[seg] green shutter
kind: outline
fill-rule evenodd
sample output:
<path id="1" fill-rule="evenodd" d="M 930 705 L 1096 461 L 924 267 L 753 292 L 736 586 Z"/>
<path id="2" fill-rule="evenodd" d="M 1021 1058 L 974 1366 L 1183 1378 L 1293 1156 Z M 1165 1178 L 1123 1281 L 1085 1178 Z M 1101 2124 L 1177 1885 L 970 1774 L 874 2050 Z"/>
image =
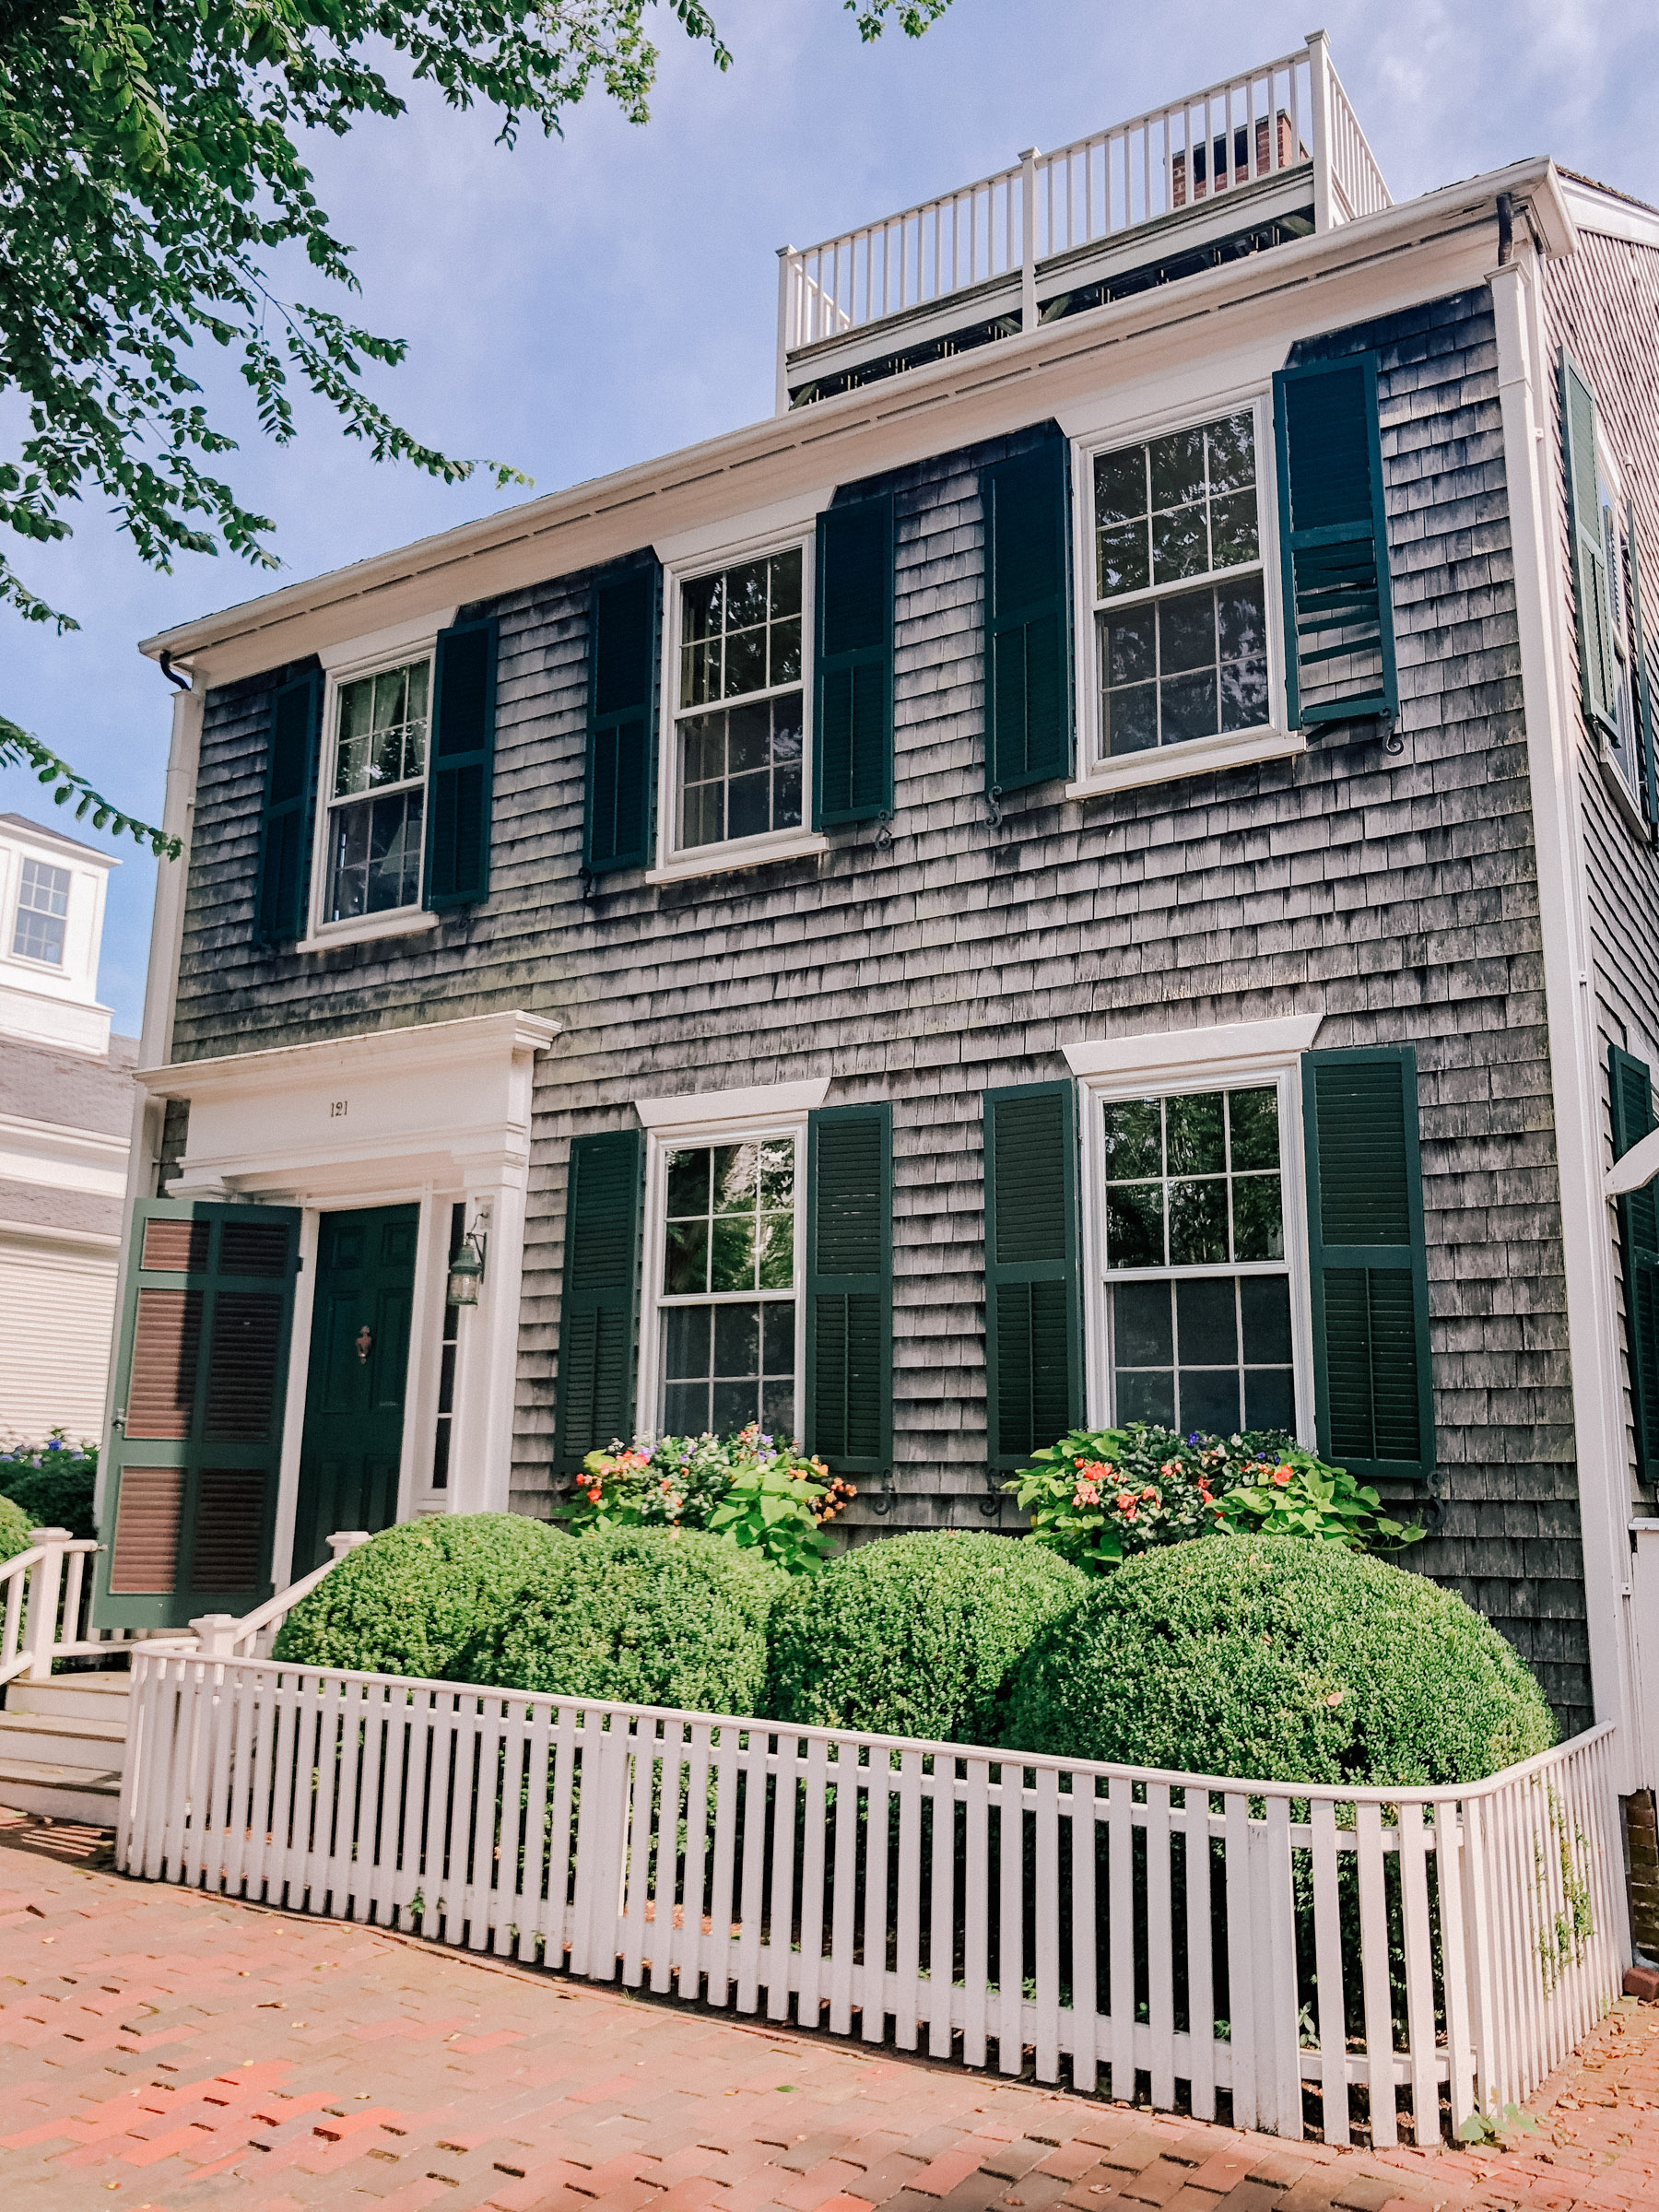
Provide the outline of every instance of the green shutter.
<path id="1" fill-rule="evenodd" d="M 989 1090 L 984 1095 L 988 1459 L 993 1472 L 1012 1472 L 1025 1464 L 1033 1451 L 1053 1442 L 1082 1418 L 1082 1362 L 1077 1245 L 1077 1152 L 1074 1090 L 1069 1081 Z"/>
<path id="2" fill-rule="evenodd" d="M 892 1457 L 891 1180 L 890 1108 L 885 1104 L 818 1110 L 809 1116 L 807 1186 L 806 1443 L 838 1475 L 869 1477 L 886 1474 Z"/>
<path id="3" fill-rule="evenodd" d="M 1639 1471 L 1644 1480 L 1659 1479 L 1659 1204 L 1653 1182 L 1618 1199 L 1624 1283 L 1630 1396 Z M 1609 1047 L 1609 1079 L 1614 1157 L 1619 1158 L 1656 1127 L 1648 1065 L 1616 1045 Z"/>
<path id="4" fill-rule="evenodd" d="M 1574 572 L 1583 705 L 1586 721 L 1612 733 L 1616 728 L 1616 682 L 1613 650 L 1613 623 L 1605 520 L 1598 482 L 1594 393 L 1571 356 L 1563 348 L 1560 368 L 1564 453 Z"/>
<path id="5" fill-rule="evenodd" d="M 815 659 L 814 828 L 873 818 L 891 807 L 893 778 L 894 519 L 892 499 L 886 495 L 856 501 L 819 513 L 817 533 L 817 648 Z"/>
<path id="6" fill-rule="evenodd" d="M 1317 1430 L 1321 1453 L 1361 1478 L 1426 1479 L 1434 1466 L 1433 1415 L 1415 1053 L 1408 1047 L 1312 1053 L 1303 1056 L 1303 1095 Z"/>
<path id="7" fill-rule="evenodd" d="M 1378 410 L 1376 355 L 1368 353 L 1280 371 L 1273 381 L 1286 644 L 1286 689 L 1289 727 L 1396 713 L 1398 699 Z"/>
<path id="8" fill-rule="evenodd" d="M 455 625 L 437 638 L 433 687 L 434 705 L 427 808 L 425 907 L 437 912 L 482 901 L 488 890 L 498 636 L 498 625 L 492 618 Z"/>
<path id="9" fill-rule="evenodd" d="M 263 810 L 257 921 L 257 938 L 264 944 L 291 943 L 306 935 L 320 712 L 324 678 L 318 668 L 277 688 L 273 703 Z"/>
<path id="10" fill-rule="evenodd" d="M 985 523 L 984 677 L 987 790 L 1003 793 L 1070 774 L 1072 752 L 1068 569 L 1068 450 L 1064 441 L 1052 437 L 1033 451 L 985 469 L 979 479 Z"/>
<path id="11" fill-rule="evenodd" d="M 661 571 L 653 559 L 596 578 L 591 593 L 589 637 L 589 694 L 584 822 L 584 865 L 591 875 L 646 865 L 649 859 Z"/>
<path id="12" fill-rule="evenodd" d="M 641 1138 L 634 1130 L 578 1136 L 571 1143 L 568 1181 L 554 1471 L 559 1477 L 577 1473 L 586 1453 L 632 1438 L 636 1308 L 641 1212 Z"/>
<path id="13" fill-rule="evenodd" d="M 1634 506 L 1628 503 L 1626 524 L 1629 564 L 1633 673 L 1632 693 L 1644 816 L 1651 828 L 1659 826 L 1659 764 L 1655 760 L 1654 703 L 1642 612 L 1639 540 Z"/>
<path id="14" fill-rule="evenodd" d="M 135 1206 L 124 1308 L 117 1354 L 114 1425 L 94 1613 L 100 1627 L 182 1628 L 206 1612 L 245 1613 L 270 1594 L 272 1529 L 276 1501 L 300 1213 L 296 1208 L 156 1199 Z"/>

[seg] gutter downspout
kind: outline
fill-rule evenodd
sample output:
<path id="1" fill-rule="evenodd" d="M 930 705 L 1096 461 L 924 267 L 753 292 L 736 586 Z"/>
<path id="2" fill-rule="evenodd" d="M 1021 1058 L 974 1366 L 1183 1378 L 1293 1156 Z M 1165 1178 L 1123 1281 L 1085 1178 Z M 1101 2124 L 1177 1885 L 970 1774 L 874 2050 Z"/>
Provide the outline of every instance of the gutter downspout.
<path id="1" fill-rule="evenodd" d="M 179 859 L 159 862 L 148 954 L 139 1066 L 161 1066 L 170 1063 L 188 874 L 205 696 L 200 689 L 175 692 L 172 704 L 172 724 L 161 827 L 182 841 Z M 127 1222 L 136 1200 L 154 1194 L 154 1176 L 159 1159 L 165 1104 L 145 1093 L 135 1100 L 124 1206 Z M 94 1509 L 99 1527 L 103 1526 L 121 1336 L 129 1271 L 129 1242 L 124 1220 L 109 1374 Z"/>
<path id="2" fill-rule="evenodd" d="M 1617 1356 L 1616 1313 L 1591 983 L 1593 955 L 1585 901 L 1574 725 L 1560 665 L 1559 617 L 1562 582 L 1551 555 L 1553 510 L 1547 407 L 1537 405 L 1545 361 L 1538 262 L 1529 241 L 1488 277 L 1493 300 L 1538 892 L 1562 1230 L 1569 1345 L 1594 1706 L 1597 1722 L 1617 1724 L 1612 1759 L 1620 1795 L 1637 1787 L 1640 1751 L 1632 1686 L 1628 1543 L 1629 1484 Z"/>

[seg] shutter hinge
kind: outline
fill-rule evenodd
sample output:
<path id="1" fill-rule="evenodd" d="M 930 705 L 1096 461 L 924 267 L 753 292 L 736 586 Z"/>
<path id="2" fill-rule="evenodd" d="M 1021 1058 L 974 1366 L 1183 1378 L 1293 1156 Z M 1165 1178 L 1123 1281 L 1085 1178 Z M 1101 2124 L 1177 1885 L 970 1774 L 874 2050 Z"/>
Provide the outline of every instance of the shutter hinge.
<path id="1" fill-rule="evenodd" d="M 895 841 L 891 825 L 895 818 L 895 811 L 890 806 L 880 810 L 876 817 L 876 845 L 882 853 L 891 853 Z"/>
<path id="2" fill-rule="evenodd" d="M 1004 791 L 1000 785 L 992 785 L 985 795 L 988 810 L 988 826 L 994 829 L 1002 826 L 1004 816 L 999 803 Z"/>
<path id="3" fill-rule="evenodd" d="M 884 1476 L 881 1495 L 871 1502 L 871 1510 L 878 1516 L 885 1518 L 892 1512 L 897 1502 L 893 1475 L 890 1469 Z"/>
<path id="4" fill-rule="evenodd" d="M 127 1409 L 124 1406 L 114 1409 L 112 1415 L 112 1427 L 114 1430 L 124 1432 L 125 1420 L 127 1417 Z"/>

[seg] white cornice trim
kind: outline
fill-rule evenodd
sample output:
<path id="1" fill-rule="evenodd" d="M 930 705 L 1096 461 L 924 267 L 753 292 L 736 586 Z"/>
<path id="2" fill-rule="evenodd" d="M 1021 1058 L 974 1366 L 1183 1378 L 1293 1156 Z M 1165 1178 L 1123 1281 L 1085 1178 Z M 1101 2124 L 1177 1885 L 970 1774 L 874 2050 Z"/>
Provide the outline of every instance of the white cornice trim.
<path id="1" fill-rule="evenodd" d="M 655 538 L 655 554 L 665 567 L 683 566 L 724 555 L 742 557 L 752 547 L 811 529 L 819 512 L 830 505 L 836 488 L 833 483 L 747 512 L 739 518 L 727 517 L 675 534 Z"/>
<path id="2" fill-rule="evenodd" d="M 118 1253 L 122 1241 L 119 1232 L 94 1232 L 41 1224 L 0 1219 L 0 1241 L 59 1248 L 65 1252 L 91 1258 L 107 1257 L 112 1261 Z"/>
<path id="3" fill-rule="evenodd" d="M 1637 205 L 1610 193 L 1598 190 L 1565 177 L 1560 182 L 1561 196 L 1578 229 L 1659 249 L 1659 212 Z"/>
<path id="4" fill-rule="evenodd" d="M 800 1117 L 823 1105 L 831 1078 L 826 1077 L 699 1094 L 634 1100 L 634 1107 L 644 1127 L 654 1134 L 683 1127 L 732 1126 Z"/>
<path id="5" fill-rule="evenodd" d="M 345 1074 L 369 1064 L 381 1073 L 460 1065 L 504 1051 L 537 1053 L 549 1049 L 561 1026 L 555 1021 L 517 1010 L 500 1014 L 390 1030 L 135 1071 L 135 1080 L 156 1097 L 194 1098 L 280 1088 L 287 1081 L 312 1084 L 321 1073 L 335 1069 Z"/>
<path id="6" fill-rule="evenodd" d="M 1316 1013 L 1182 1030 L 1144 1033 L 1103 1041 L 1077 1041 L 1062 1048 L 1073 1075 L 1088 1078 L 1121 1077 L 1153 1081 L 1212 1071 L 1228 1075 L 1267 1063 L 1281 1065 L 1312 1048 L 1324 1017 Z"/>
<path id="7" fill-rule="evenodd" d="M 324 671 L 329 672 L 353 667 L 356 664 L 388 659 L 402 652 L 432 643 L 438 632 L 453 626 L 458 608 L 451 606 L 384 629 L 318 648 L 318 657 Z"/>

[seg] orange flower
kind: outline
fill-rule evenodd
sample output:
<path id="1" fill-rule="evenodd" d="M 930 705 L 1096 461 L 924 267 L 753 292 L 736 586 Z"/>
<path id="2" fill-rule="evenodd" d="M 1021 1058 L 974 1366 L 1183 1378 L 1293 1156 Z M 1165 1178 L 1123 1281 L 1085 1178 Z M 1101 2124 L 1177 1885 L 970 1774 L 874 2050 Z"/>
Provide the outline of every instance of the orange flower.
<path id="1" fill-rule="evenodd" d="M 1275 1486 L 1282 1488 L 1288 1486 L 1292 1479 L 1293 1470 L 1288 1465 L 1282 1465 L 1274 1470 L 1271 1479 Z"/>
<path id="2" fill-rule="evenodd" d="M 1125 1490 L 1117 1494 L 1115 1502 L 1120 1511 L 1133 1513 L 1135 1500 L 1133 1493 Z"/>

